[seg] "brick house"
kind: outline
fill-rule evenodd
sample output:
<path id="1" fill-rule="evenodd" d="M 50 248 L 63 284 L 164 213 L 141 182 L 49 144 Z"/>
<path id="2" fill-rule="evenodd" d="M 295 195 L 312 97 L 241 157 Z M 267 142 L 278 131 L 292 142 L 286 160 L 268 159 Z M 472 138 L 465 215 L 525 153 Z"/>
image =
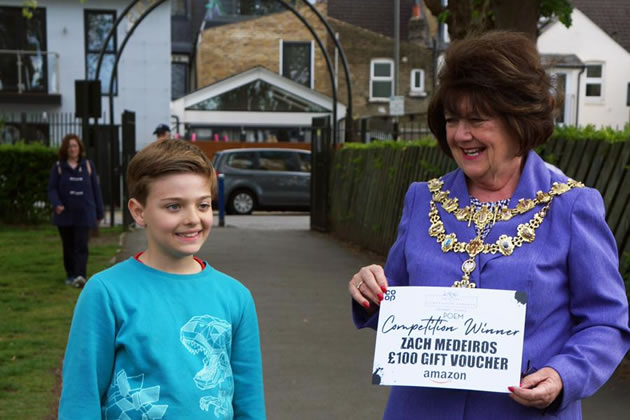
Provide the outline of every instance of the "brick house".
<path id="1" fill-rule="evenodd" d="M 221 16 L 206 16 L 205 29 L 200 31 L 194 60 L 197 85 L 201 89 L 259 66 L 289 78 L 321 94 L 332 97 L 331 78 L 324 56 L 308 29 L 290 12 L 278 7 L 275 12 L 257 16 L 240 16 L 240 19 L 231 18 L 229 12 Z M 393 3 L 376 0 L 329 0 L 316 2 L 317 10 L 325 16 L 343 46 L 350 71 L 353 99 L 353 120 L 376 117 L 387 123 L 390 119 L 389 98 L 395 96 L 394 79 Z M 428 41 L 435 32 L 436 24 L 432 17 L 422 18 L 424 7 L 413 0 L 401 0 L 401 30 L 399 84 L 398 95 L 404 97 L 404 120 L 423 120 L 433 86 L 435 57 Z M 336 74 L 335 78 L 338 88 L 338 101 L 347 106 L 347 87 L 341 59 L 324 26 L 308 8 L 300 2 L 295 2 L 297 9 L 314 28 L 329 54 Z M 228 5 L 236 0 L 223 0 Z"/>

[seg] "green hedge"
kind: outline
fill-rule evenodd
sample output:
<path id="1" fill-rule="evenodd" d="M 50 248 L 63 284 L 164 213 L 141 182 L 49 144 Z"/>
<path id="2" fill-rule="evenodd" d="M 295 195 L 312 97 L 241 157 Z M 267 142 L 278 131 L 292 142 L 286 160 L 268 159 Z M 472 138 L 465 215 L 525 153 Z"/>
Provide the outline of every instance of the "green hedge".
<path id="1" fill-rule="evenodd" d="M 27 224 L 40 223 L 49 219 L 51 211 L 47 195 L 47 187 L 51 167 L 58 158 L 55 150 L 39 144 L 21 144 L 13 145 L 0 145 L 0 221 L 4 223 L 19 224 Z"/>
<path id="2" fill-rule="evenodd" d="M 592 125 L 588 125 L 582 128 L 572 127 L 574 126 L 564 127 L 556 127 L 551 139 L 560 138 L 567 140 L 601 140 L 611 142 L 624 142 L 630 140 L 630 123 L 627 123 L 622 130 L 616 130 L 609 127 L 598 129 Z"/>

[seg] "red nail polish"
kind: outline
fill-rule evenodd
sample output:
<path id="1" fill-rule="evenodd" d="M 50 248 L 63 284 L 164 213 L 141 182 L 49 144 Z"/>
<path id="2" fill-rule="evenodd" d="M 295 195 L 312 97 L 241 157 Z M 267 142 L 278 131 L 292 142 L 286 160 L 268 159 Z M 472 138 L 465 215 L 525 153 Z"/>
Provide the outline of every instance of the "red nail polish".
<path id="1" fill-rule="evenodd" d="M 381 289 L 384 294 L 387 290 L 387 287 L 383 286 L 381 286 Z"/>
<path id="2" fill-rule="evenodd" d="M 382 293 L 379 293 L 378 296 L 379 300 L 382 301 L 384 297 Z"/>
<path id="3" fill-rule="evenodd" d="M 370 305 L 368 301 L 366 301 L 361 304 L 367 309 L 369 309 Z"/>
<path id="4" fill-rule="evenodd" d="M 508 389 L 510 392 L 514 392 L 514 387 L 510 386 L 509 385 Z"/>

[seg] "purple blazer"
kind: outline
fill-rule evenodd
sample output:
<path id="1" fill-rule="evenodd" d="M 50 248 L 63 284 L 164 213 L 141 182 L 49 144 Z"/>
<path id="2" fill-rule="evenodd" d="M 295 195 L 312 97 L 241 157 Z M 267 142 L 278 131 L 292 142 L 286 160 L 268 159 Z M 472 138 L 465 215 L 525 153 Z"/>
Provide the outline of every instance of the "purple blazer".
<path id="1" fill-rule="evenodd" d="M 622 279 L 618 270 L 618 252 L 614 238 L 605 220 L 604 202 L 598 191 L 590 188 L 576 188 L 554 199 L 546 218 L 536 232 L 535 241 L 516 249 L 511 256 L 481 254 L 476 257 L 477 268 L 470 277 L 479 287 L 493 289 L 524 290 L 528 295 L 522 371 L 550 366 L 560 374 L 563 382 L 563 392 L 544 417 L 566 419 L 581 419 L 580 400 L 593 394 L 612 374 L 630 347 L 630 331 L 628 327 L 628 304 Z M 385 271 L 389 285 L 448 286 L 462 277 L 461 264 L 469 255 L 462 253 L 443 253 L 435 238 L 429 236 L 429 204 L 431 196 L 426 183 L 413 183 L 407 192 L 397 238 L 388 255 Z M 384 418 L 393 420 L 416 419 L 446 420 L 461 419 L 486 419 L 491 415 L 503 419 L 530 419 L 540 416 L 541 411 L 523 406 L 513 401 L 507 394 L 483 392 L 395 386 L 391 392 Z M 533 150 L 528 155 L 518 186 L 511 200 L 511 208 L 522 198 L 533 198 L 538 190 L 549 191 L 553 182 L 566 182 L 567 177 L 556 168 L 546 164 Z M 460 206 L 470 205 L 470 201 L 464 173 L 458 169 L 442 177 L 444 184 L 443 188 L 459 199 Z M 496 223 L 484 242 L 494 243 L 502 233 L 514 237 L 517 225 L 529 221 L 534 210 L 508 221 Z M 475 237 L 474 227 L 458 221 L 437 205 L 447 232 L 455 232 L 460 241 L 469 241 Z M 353 319 L 358 328 L 377 326 L 378 313 L 369 318 L 360 305 L 353 301 Z"/>

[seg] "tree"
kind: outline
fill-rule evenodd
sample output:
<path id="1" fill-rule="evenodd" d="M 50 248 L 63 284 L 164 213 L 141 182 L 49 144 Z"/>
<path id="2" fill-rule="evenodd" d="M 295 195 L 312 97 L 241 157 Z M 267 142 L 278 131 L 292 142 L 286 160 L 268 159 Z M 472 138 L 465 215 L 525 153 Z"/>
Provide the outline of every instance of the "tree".
<path id="1" fill-rule="evenodd" d="M 555 16 L 568 28 L 571 24 L 571 15 L 573 8 L 568 0 L 524 0 L 520 1 L 508 0 L 450 0 L 447 6 L 443 6 L 441 0 L 425 0 L 425 4 L 432 14 L 448 25 L 450 39 L 462 39 L 469 34 L 483 32 L 494 29 L 507 29 L 527 33 L 531 38 L 536 39 L 538 35 L 538 22 L 541 17 L 551 18 Z"/>

